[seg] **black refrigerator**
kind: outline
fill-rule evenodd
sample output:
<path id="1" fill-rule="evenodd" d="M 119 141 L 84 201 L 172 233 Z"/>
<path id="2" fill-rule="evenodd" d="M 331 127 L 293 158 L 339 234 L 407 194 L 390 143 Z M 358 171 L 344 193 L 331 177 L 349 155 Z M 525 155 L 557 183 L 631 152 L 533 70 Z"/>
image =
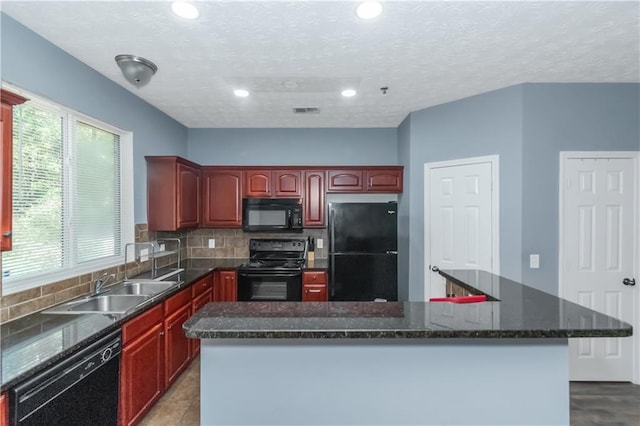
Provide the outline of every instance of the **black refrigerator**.
<path id="1" fill-rule="evenodd" d="M 372 301 L 377 298 L 397 302 L 397 202 L 386 203 L 329 203 L 329 268 L 330 280 L 329 287 L 330 301 Z"/>

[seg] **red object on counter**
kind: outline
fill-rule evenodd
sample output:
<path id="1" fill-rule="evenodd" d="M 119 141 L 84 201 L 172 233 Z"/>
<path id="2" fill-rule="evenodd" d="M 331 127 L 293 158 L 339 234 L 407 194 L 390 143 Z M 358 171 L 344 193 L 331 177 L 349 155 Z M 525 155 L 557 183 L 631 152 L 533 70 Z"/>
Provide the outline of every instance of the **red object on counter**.
<path id="1" fill-rule="evenodd" d="M 471 303 L 482 302 L 486 301 L 486 295 L 475 295 L 471 296 L 466 296 L 444 297 L 440 297 L 430 298 L 428 302 L 440 302 L 463 303 Z"/>

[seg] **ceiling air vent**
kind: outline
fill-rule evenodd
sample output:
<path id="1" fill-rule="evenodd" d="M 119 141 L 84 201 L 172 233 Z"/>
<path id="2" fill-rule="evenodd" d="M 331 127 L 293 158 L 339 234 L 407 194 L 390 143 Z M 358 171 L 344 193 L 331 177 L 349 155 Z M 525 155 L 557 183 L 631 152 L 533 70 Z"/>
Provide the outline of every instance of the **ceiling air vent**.
<path id="1" fill-rule="evenodd" d="M 294 107 L 293 110 L 294 114 L 318 114 L 321 110 L 317 107 Z"/>

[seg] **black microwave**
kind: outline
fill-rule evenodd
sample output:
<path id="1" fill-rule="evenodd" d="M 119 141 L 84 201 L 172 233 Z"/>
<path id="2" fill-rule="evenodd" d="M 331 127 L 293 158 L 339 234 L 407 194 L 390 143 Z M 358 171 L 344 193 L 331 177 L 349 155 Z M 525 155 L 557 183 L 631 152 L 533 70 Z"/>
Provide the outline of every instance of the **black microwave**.
<path id="1" fill-rule="evenodd" d="M 289 198 L 243 198 L 242 226 L 244 231 L 255 232 L 302 232 L 303 227 L 302 222 L 302 200 Z"/>

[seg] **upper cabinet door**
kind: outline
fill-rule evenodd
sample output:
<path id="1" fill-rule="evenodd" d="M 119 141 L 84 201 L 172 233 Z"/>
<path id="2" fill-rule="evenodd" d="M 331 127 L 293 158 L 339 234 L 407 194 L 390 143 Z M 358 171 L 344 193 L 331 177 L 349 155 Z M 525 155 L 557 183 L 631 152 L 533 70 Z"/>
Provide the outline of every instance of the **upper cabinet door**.
<path id="1" fill-rule="evenodd" d="M 301 171 L 297 170 L 275 170 L 272 174 L 273 180 L 275 184 L 275 190 L 274 197 L 285 197 L 298 198 L 302 196 L 301 179 Z"/>
<path id="2" fill-rule="evenodd" d="M 13 142 L 12 138 L 13 132 L 13 106 L 24 103 L 27 99 L 0 88 L 1 111 L 0 118 L 0 162 L 1 166 L 0 179 L 0 251 L 9 251 L 12 247 L 12 162 Z"/>
<path id="3" fill-rule="evenodd" d="M 172 231 L 184 228 L 195 227 L 199 225 L 200 199 L 200 166 L 179 157 L 171 156 L 145 156 L 147 163 L 147 217 L 149 231 Z"/>
<path id="4" fill-rule="evenodd" d="M 266 197 L 268 198 L 272 196 L 272 170 L 247 170 L 244 177 L 245 181 L 244 196 L 247 197 Z"/>
<path id="5" fill-rule="evenodd" d="M 243 171 L 236 169 L 228 169 L 213 167 L 204 167 L 202 170 L 202 183 L 203 215 L 202 226 L 207 227 L 216 227 L 239 228 L 242 224 L 242 193 Z"/>
<path id="6" fill-rule="evenodd" d="M 356 169 L 342 170 L 334 169 L 332 170 L 328 170 L 327 175 L 328 184 L 327 187 L 327 192 L 361 192 L 364 190 L 363 179 L 363 171 L 360 169 Z"/>
<path id="7" fill-rule="evenodd" d="M 325 170 L 305 170 L 304 175 L 305 189 L 304 194 L 303 223 L 303 227 L 308 228 L 312 228 L 317 227 L 322 228 L 326 226 L 325 215 L 326 210 L 325 195 Z"/>
<path id="8" fill-rule="evenodd" d="M 402 167 L 395 167 L 391 168 L 371 169 L 365 170 L 366 191 L 370 192 L 397 193 L 401 193 L 403 189 L 403 172 Z"/>
<path id="9" fill-rule="evenodd" d="M 177 221 L 177 228 L 195 227 L 199 225 L 200 221 L 200 169 L 193 167 L 178 162 L 177 167 L 178 186 L 177 207 L 178 214 Z"/>

